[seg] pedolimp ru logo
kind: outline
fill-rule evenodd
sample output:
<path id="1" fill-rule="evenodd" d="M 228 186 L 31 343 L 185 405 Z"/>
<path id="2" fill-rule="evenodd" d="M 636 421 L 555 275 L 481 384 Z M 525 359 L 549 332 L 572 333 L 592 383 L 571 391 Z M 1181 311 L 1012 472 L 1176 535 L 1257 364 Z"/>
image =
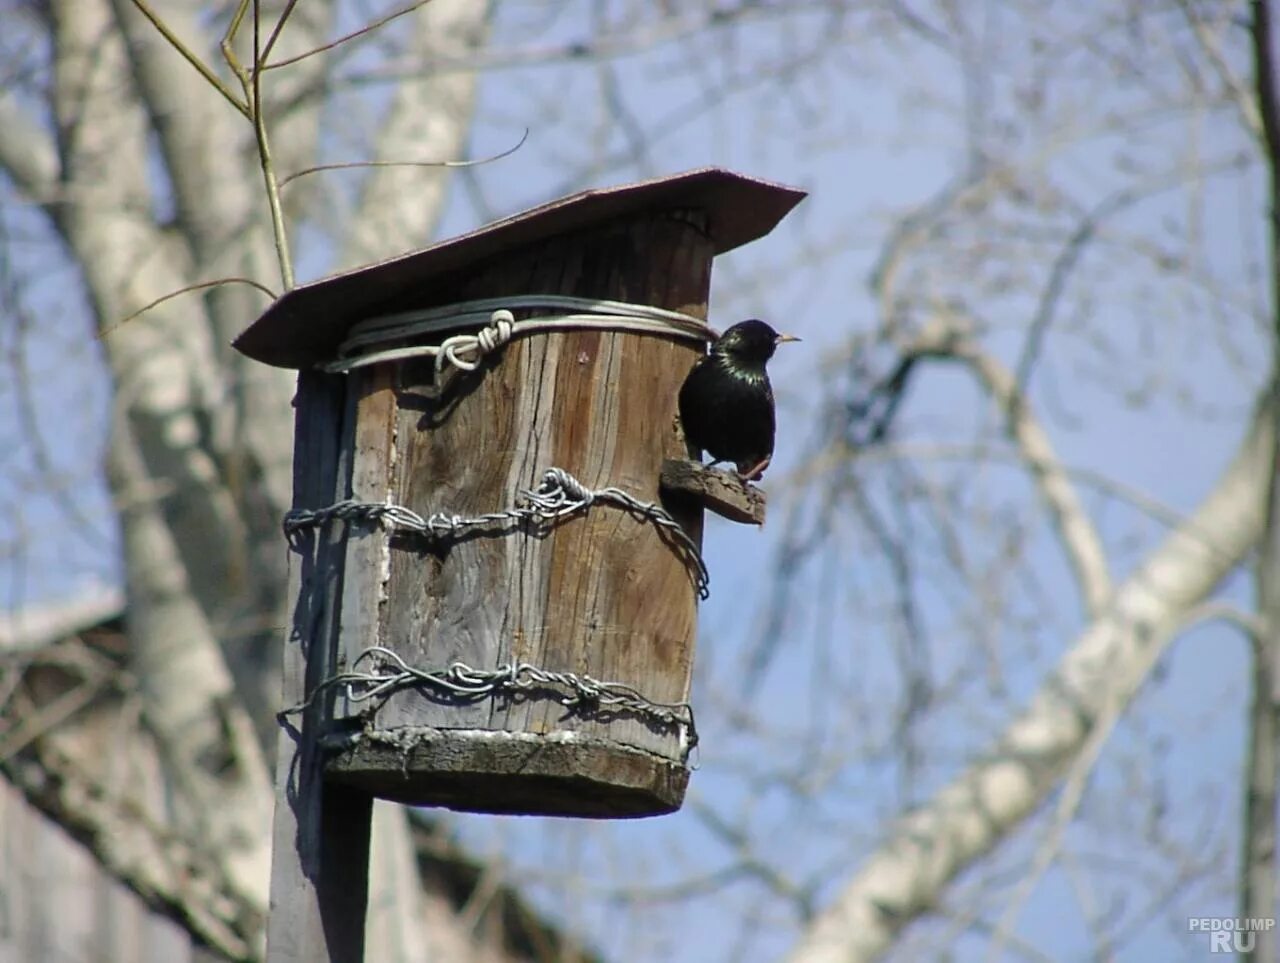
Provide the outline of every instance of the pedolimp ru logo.
<path id="1" fill-rule="evenodd" d="M 1209 939 L 1210 952 L 1219 953 L 1229 953 L 1252 952 L 1256 946 L 1258 932 L 1274 930 L 1277 921 L 1273 918 L 1201 917 L 1188 919 L 1188 927 L 1191 932 L 1205 934 Z"/>

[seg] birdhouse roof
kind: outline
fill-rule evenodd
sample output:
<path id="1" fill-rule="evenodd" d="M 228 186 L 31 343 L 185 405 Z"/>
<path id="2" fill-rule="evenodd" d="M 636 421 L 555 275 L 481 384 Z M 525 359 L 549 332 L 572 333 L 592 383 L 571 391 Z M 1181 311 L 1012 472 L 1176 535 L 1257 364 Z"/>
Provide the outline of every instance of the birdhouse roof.
<path id="1" fill-rule="evenodd" d="M 332 359 L 352 325 L 377 313 L 382 304 L 403 300 L 406 293 L 496 254 L 645 211 L 695 208 L 706 212 L 716 255 L 768 234 L 807 192 L 716 168 L 705 168 L 611 188 L 583 191 L 496 221 L 476 230 L 397 257 L 296 287 L 279 298 L 233 342 L 235 347 L 249 357 L 278 367 L 303 368 Z"/>

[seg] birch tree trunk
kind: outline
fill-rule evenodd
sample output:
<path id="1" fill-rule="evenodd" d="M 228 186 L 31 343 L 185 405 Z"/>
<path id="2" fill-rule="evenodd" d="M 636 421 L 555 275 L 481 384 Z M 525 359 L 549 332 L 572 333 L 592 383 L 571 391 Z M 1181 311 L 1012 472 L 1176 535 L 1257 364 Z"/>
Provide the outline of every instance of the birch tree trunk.
<path id="1" fill-rule="evenodd" d="M 852 963 L 877 959 L 890 949 L 899 931 L 940 902 L 946 885 L 1008 836 L 1056 790 L 1098 725 L 1128 704 L 1148 676 L 1153 665 L 1206 596 L 1255 548 L 1263 519 L 1270 474 L 1277 451 L 1267 404 L 1263 401 L 1235 459 L 1213 492 L 1117 589 L 1111 603 L 1071 645 L 1025 710 L 1013 720 L 993 749 L 891 830 L 889 837 L 862 863 L 831 906 L 818 915 L 788 957 L 788 963 Z"/>
<path id="2" fill-rule="evenodd" d="M 106 474 L 119 511 L 128 601 L 124 607 L 128 669 L 138 689 L 113 711 L 120 737 L 154 740 L 145 787 L 120 780 L 79 718 L 57 731 L 57 753 L 36 758 L 114 786 L 118 804 L 77 814 L 73 797 L 45 792 L 30 765 L 17 783 L 49 814 L 74 822 L 108 872 L 181 915 L 200 914 L 144 845 L 129 852 L 108 845 L 134 805 L 213 859 L 204 869 L 244 926 L 219 936 L 223 921 L 189 922 L 195 934 L 228 952 L 259 953 L 266 905 L 272 796 L 263 750 L 275 746 L 286 556 L 278 525 L 290 496 L 293 373 L 254 364 L 231 350 L 228 343 L 266 304 L 261 292 L 243 283 L 205 289 L 137 311 L 185 287 L 222 278 L 246 278 L 278 290 L 280 281 L 252 130 L 129 0 L 54 0 L 41 23 L 52 45 L 47 101 L 0 94 L 6 136 L 0 140 L 0 166 L 32 202 L 42 206 L 77 266 L 101 336 L 117 397 Z M 423 932 L 424 900 L 440 903 L 439 892 L 423 893 L 402 809 L 379 806 L 372 864 L 371 959 L 422 961 L 431 945 L 459 944 L 459 936 Z M 462 156 L 474 101 L 475 75 L 463 67 L 425 80 L 406 80 L 393 91 L 371 160 L 436 160 Z M 427 243 L 442 206 L 447 172 L 439 167 L 374 168 L 337 267 L 386 256 Z M 263 85 L 277 162 L 285 172 L 317 164 L 324 97 L 333 59 L 320 54 L 268 75 Z M 462 65 L 487 28 L 488 4 L 439 0 L 413 16 L 404 54 L 425 64 L 444 57 Z M 331 38 L 335 6 L 327 2 L 301 4 L 293 11 L 272 56 L 281 59 L 313 50 Z M 180 0 L 158 10 L 167 28 L 207 64 L 220 62 L 204 3 Z M 293 190 L 287 208 L 292 231 L 325 214 L 325 190 Z M 436 905 L 430 918 L 447 931 L 453 910 Z M 132 706 L 143 729 L 130 728 Z"/>

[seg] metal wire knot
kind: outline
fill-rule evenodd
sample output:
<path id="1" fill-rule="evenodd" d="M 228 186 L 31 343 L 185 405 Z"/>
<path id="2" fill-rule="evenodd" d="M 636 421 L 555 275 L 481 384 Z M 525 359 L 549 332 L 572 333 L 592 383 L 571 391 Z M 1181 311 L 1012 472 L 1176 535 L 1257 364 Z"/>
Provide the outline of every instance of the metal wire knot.
<path id="1" fill-rule="evenodd" d="M 439 346 L 435 358 L 435 366 L 438 374 L 449 364 L 463 371 L 474 371 L 480 364 L 485 356 L 508 343 L 515 333 L 515 318 L 510 310 L 502 309 L 493 312 L 488 325 L 473 334 L 459 334 L 448 337 Z"/>

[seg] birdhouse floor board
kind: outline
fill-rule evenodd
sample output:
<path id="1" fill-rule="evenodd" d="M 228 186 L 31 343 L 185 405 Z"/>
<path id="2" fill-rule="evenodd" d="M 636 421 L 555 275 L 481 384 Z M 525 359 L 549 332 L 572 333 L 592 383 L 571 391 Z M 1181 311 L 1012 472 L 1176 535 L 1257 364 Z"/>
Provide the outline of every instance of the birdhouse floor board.
<path id="1" fill-rule="evenodd" d="M 640 751 L 623 751 L 613 742 L 587 737 L 561 739 L 479 731 L 414 728 L 369 736 L 329 760 L 325 778 L 409 805 L 433 805 L 465 811 L 501 814 L 529 814 L 605 818 L 625 818 L 665 814 L 679 808 L 690 774 L 685 766 Z"/>
<path id="2" fill-rule="evenodd" d="M 704 507 L 729 520 L 749 524 L 764 525 L 766 510 L 766 496 L 760 489 L 747 483 L 734 473 L 711 468 L 699 463 L 686 460 L 669 459 L 663 462 L 660 477 L 663 490 L 693 497 Z"/>

